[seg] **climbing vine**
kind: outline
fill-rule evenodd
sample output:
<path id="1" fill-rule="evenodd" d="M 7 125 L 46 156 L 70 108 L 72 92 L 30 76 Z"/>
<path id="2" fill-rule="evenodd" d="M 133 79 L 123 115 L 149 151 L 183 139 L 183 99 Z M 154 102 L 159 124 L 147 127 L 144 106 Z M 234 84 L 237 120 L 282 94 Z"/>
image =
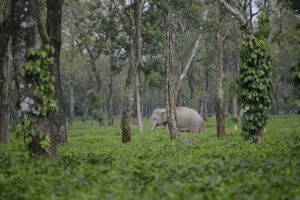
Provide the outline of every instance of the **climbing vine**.
<path id="1" fill-rule="evenodd" d="M 55 87 L 54 83 L 55 79 L 51 74 L 49 70 L 50 66 L 54 63 L 54 58 L 48 55 L 54 54 L 54 48 L 47 44 L 43 44 L 40 49 L 34 49 L 32 48 L 28 50 L 26 55 L 28 60 L 22 68 L 21 71 L 21 75 L 24 77 L 30 77 L 36 79 L 36 84 L 34 89 L 33 94 L 38 102 L 35 108 L 31 111 L 33 115 L 38 116 L 47 116 L 51 113 L 56 111 L 58 108 L 57 100 L 55 96 Z"/>
<path id="2" fill-rule="evenodd" d="M 30 48 L 26 53 L 27 62 L 22 66 L 21 70 L 21 74 L 25 79 L 29 80 L 33 80 L 31 86 L 28 87 L 33 87 L 33 99 L 28 97 L 26 102 L 26 97 L 23 103 L 31 106 L 25 113 L 28 117 L 21 123 L 17 124 L 16 132 L 24 135 L 24 141 L 30 148 L 34 148 L 34 140 L 37 141 L 42 150 L 47 152 L 50 147 L 50 138 L 47 133 L 37 129 L 35 126 L 36 121 L 37 121 L 42 117 L 49 117 L 53 113 L 57 111 L 58 107 L 58 103 L 57 99 L 55 95 L 55 79 L 52 75 L 50 71 L 50 67 L 54 64 L 54 58 L 50 55 L 54 55 L 54 48 L 47 44 L 43 44 L 39 49 Z"/>
<path id="3" fill-rule="evenodd" d="M 267 123 L 268 116 L 267 112 L 271 106 L 272 100 L 272 92 L 271 69 L 271 59 L 269 53 L 270 44 L 267 39 L 269 28 L 269 16 L 267 12 L 264 12 L 260 14 L 258 30 L 254 35 L 248 35 L 244 37 L 240 51 L 241 60 L 241 64 L 239 82 L 239 87 L 241 88 L 241 92 L 239 93 L 243 108 L 248 110 L 244 114 L 242 122 L 243 124 L 242 129 L 243 135 L 246 139 L 250 139 L 257 143 L 262 139 L 258 134 L 258 132 L 263 130 Z"/>

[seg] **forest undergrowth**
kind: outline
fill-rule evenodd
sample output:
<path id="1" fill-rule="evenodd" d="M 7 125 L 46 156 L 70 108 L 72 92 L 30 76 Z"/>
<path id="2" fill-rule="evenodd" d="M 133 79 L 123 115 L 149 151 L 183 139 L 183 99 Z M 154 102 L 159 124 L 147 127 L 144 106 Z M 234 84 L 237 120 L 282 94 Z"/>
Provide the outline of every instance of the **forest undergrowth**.
<path id="1" fill-rule="evenodd" d="M 106 126 L 93 128 L 92 121 L 87 128 L 79 119 L 72 125 L 68 127 L 68 146 L 59 148 L 57 157 L 51 160 L 46 160 L 40 157 L 29 154 L 24 145 L 22 139 L 11 136 L 9 145 L 0 145 L 0 199 L 123 199 L 244 199 L 300 199 L 300 116 L 274 116 L 269 119 L 265 132 L 264 142 L 260 144 L 254 144 L 244 140 L 240 133 L 241 125 L 237 123 L 237 131 L 234 124 L 229 118 L 226 123 L 226 136 L 222 139 L 216 138 L 216 121 L 211 118 L 205 125 L 205 134 L 181 133 L 182 137 L 174 141 L 170 140 L 163 127 L 156 129 L 151 135 L 146 131 L 140 134 L 134 125 L 133 127 L 132 143 L 128 144 L 122 144 L 119 120 L 114 127 Z M 190 144 L 184 141 L 184 137 L 192 137 L 198 144 Z M 148 129 L 147 120 L 144 120 L 144 128 Z"/>

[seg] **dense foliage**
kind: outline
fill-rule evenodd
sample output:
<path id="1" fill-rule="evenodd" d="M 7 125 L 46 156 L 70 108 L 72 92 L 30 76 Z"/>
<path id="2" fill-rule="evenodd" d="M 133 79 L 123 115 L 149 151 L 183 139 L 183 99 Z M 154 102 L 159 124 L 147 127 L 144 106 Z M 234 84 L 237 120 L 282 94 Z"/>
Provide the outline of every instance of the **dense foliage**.
<path id="1" fill-rule="evenodd" d="M 10 144 L 0 146 L 0 199 L 156 199 L 278 199 L 296 199 L 300 197 L 300 170 L 299 117 L 274 117 L 269 120 L 263 144 L 253 145 L 239 136 L 240 128 L 238 124 L 238 131 L 234 131 L 234 124 L 227 120 L 227 136 L 221 140 L 215 138 L 215 121 L 211 118 L 206 125 L 206 130 L 204 134 L 200 135 L 184 133 L 184 137 L 193 137 L 199 144 L 193 145 L 184 142 L 180 139 L 170 142 L 168 135 L 164 133 L 164 128 L 158 129 L 152 134 L 138 133 L 137 128 L 133 129 L 133 142 L 127 145 L 120 144 L 119 123 L 112 127 L 86 128 L 79 120 L 69 128 L 69 143 L 67 147 L 59 149 L 59 156 L 52 160 L 46 160 L 40 157 L 31 156 L 24 150 L 22 141 L 11 137 Z"/>
<path id="2" fill-rule="evenodd" d="M 244 38 L 240 52 L 241 60 L 240 77 L 239 81 L 241 90 L 240 95 L 242 106 L 246 111 L 243 117 L 243 134 L 245 138 L 254 140 L 256 142 L 260 140 L 257 135 L 258 131 L 265 127 L 267 122 L 268 114 L 272 101 L 272 88 L 271 65 L 271 59 L 269 51 L 270 45 L 267 39 L 269 27 L 268 26 L 269 21 L 268 18 L 268 14 L 264 12 L 260 16 L 258 30 L 255 35 L 248 35 Z"/>

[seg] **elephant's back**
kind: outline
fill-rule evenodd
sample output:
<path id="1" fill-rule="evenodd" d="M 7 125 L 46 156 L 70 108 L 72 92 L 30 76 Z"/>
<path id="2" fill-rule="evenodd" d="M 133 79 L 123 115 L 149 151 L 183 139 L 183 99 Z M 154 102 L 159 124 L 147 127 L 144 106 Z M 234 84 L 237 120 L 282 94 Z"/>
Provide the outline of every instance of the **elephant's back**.
<path id="1" fill-rule="evenodd" d="M 200 129 L 203 122 L 203 120 L 201 116 L 198 112 L 193 109 L 185 107 L 177 107 L 176 110 L 177 116 L 178 126 L 184 129 L 184 128 L 188 128 L 190 131 L 195 132 L 199 132 L 199 128 Z M 185 127 L 186 126 L 188 127 Z"/>
<path id="2" fill-rule="evenodd" d="M 176 112 L 179 112 L 190 117 L 194 117 L 195 119 L 195 117 L 200 118 L 202 118 L 199 113 L 195 110 L 187 107 L 176 107 Z"/>

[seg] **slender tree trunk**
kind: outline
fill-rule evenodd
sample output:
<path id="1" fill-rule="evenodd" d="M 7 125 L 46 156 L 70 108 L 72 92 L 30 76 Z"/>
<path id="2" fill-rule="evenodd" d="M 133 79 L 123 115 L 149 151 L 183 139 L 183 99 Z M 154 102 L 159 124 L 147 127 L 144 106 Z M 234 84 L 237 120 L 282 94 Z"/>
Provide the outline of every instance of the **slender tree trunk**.
<path id="1" fill-rule="evenodd" d="M 238 115 L 237 100 L 237 94 L 235 93 L 232 100 L 232 107 L 233 111 L 232 109 L 233 114 L 231 115 L 233 115 L 233 119 L 236 120 L 238 119 Z"/>
<path id="2" fill-rule="evenodd" d="M 10 94 L 10 82 L 11 84 L 10 77 L 10 70 L 11 66 L 9 58 L 9 53 L 7 50 L 7 56 L 4 58 L 3 75 L 5 78 L 4 82 L 1 89 L 1 95 L 0 114 L 0 143 L 2 143 L 6 144 L 8 141 L 8 132 L 10 117 L 10 108 L 9 104 L 10 100 L 9 96 Z"/>
<path id="3" fill-rule="evenodd" d="M 142 119 L 141 108 L 140 88 L 139 90 L 139 76 L 137 72 L 136 74 L 136 100 L 137 108 L 136 106 L 137 112 L 137 125 L 140 133 L 141 132 L 143 131 Z"/>
<path id="4" fill-rule="evenodd" d="M 219 20 L 219 26 L 216 35 L 216 49 L 217 53 L 216 58 L 216 68 L 217 66 L 216 73 L 216 110 L 217 130 L 217 136 L 222 138 L 225 134 L 225 121 L 224 104 L 223 83 L 223 38 L 221 34 L 223 30 L 224 22 L 224 16 L 221 16 Z"/>
<path id="5" fill-rule="evenodd" d="M 209 103 L 208 105 L 209 95 L 209 71 L 210 70 L 206 69 L 205 74 L 205 83 L 204 94 L 203 109 L 203 117 L 205 121 L 207 121 L 209 116 L 208 115 L 208 109 Z"/>
<path id="6" fill-rule="evenodd" d="M 74 88 L 73 79 L 70 84 L 70 97 L 69 112 L 69 124 L 72 124 L 74 120 L 75 114 L 74 108 L 75 102 L 74 92 Z"/>
<path id="7" fill-rule="evenodd" d="M 164 71 L 165 75 L 165 92 L 166 112 L 168 120 L 167 124 L 171 140 L 172 139 L 176 139 L 177 131 L 176 116 L 175 109 L 176 105 L 175 94 L 172 78 L 172 43 L 171 39 L 172 35 L 171 26 L 171 15 L 169 11 L 166 11 L 168 12 L 164 14 L 164 20 L 165 42 L 165 50 L 164 54 L 165 58 L 165 67 Z"/>
<path id="8" fill-rule="evenodd" d="M 143 88 L 141 91 L 140 89 L 140 95 L 141 101 L 140 99 L 141 105 L 141 111 L 142 117 L 145 116 L 145 104 L 144 106 L 145 98 L 145 92 Z"/>
<path id="9" fill-rule="evenodd" d="M 100 95 L 101 87 L 102 87 L 102 83 L 101 81 L 99 72 L 97 71 L 96 62 L 96 58 L 95 60 L 92 56 L 91 61 L 91 65 L 92 69 L 96 82 L 96 91 L 98 95 Z"/>
<path id="10" fill-rule="evenodd" d="M 0 16 L 0 90 L 1 94 L 0 101 L 0 143 L 6 144 L 8 141 L 8 131 L 10 114 L 9 109 L 9 98 L 10 76 L 10 69 L 9 56 L 8 47 L 9 39 L 11 32 L 11 23 L 10 12 L 11 8 L 10 5 L 10 1 L 6 1 L 5 3 L 4 1 L 4 7 L 0 10 L 3 11 L 3 16 L 1 13 Z"/>
<path id="11" fill-rule="evenodd" d="M 134 94 L 136 82 L 136 78 L 137 68 L 140 63 L 141 47 L 141 18 L 143 7 L 144 0 L 134 0 L 133 6 L 134 10 L 133 27 L 133 33 L 129 33 L 131 42 L 130 59 L 130 65 L 127 79 L 125 85 L 125 90 L 123 103 L 122 114 L 122 143 L 129 143 L 131 140 L 131 123 L 130 125 L 134 98 Z"/>
<path id="12" fill-rule="evenodd" d="M 108 124 L 109 126 L 113 126 L 114 122 L 113 115 L 113 90 L 114 86 L 113 71 L 113 66 L 115 63 L 115 59 L 113 53 L 112 53 L 110 57 L 110 65 L 109 84 L 109 94 L 107 102 L 107 108 L 108 120 Z"/>
<path id="13" fill-rule="evenodd" d="M 47 18 L 46 27 L 50 45 L 54 47 L 55 51 L 54 55 L 55 59 L 55 63 L 53 66 L 52 73 L 56 79 L 55 84 L 55 88 L 58 100 L 59 110 L 57 114 L 52 120 L 55 120 L 59 127 L 59 131 L 56 137 L 57 143 L 63 145 L 67 144 L 67 139 L 66 120 L 63 108 L 62 99 L 62 93 L 60 75 L 60 60 L 61 38 L 61 26 L 62 10 L 63 0 L 47 0 Z"/>

